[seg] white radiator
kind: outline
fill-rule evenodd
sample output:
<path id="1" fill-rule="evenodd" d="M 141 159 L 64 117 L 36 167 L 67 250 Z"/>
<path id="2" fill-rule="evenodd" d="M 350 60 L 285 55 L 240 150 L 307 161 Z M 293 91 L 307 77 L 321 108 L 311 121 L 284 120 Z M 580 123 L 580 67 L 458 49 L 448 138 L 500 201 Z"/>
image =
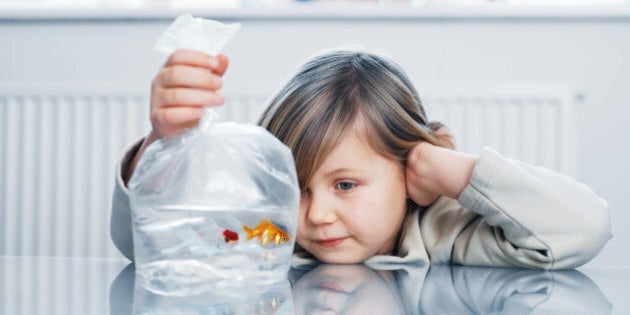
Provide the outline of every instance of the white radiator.
<path id="1" fill-rule="evenodd" d="M 570 176 L 577 176 L 576 159 L 576 126 L 574 109 L 578 94 L 566 84 L 522 85 L 509 86 L 488 84 L 484 87 L 450 88 L 446 90 L 433 90 L 429 97 L 423 100 L 430 120 L 437 120 L 446 124 L 456 136 L 458 150 L 478 154 L 483 146 L 489 146 L 498 150 L 507 157 L 523 160 L 531 164 L 546 167 Z"/>
<path id="2" fill-rule="evenodd" d="M 0 206 L 2 213 L 0 220 L 0 253 L 11 255 L 82 256 L 110 257 L 115 255 L 108 239 L 109 227 L 109 209 L 116 158 L 120 155 L 122 147 L 132 139 L 142 134 L 147 128 L 147 115 L 146 98 L 136 95 L 111 93 L 106 95 L 79 93 L 0 95 L 0 151 L 2 155 L 0 162 Z"/>
<path id="3" fill-rule="evenodd" d="M 139 92 L 115 90 L 106 93 L 100 87 L 65 93 L 73 89 L 56 89 L 54 93 L 21 93 L 14 90 L 0 92 L 0 255 L 84 256 L 89 257 L 120 257 L 109 239 L 109 218 L 115 165 L 125 146 L 149 130 L 147 97 Z M 571 175 L 575 174 L 572 123 L 573 94 L 567 89 L 525 87 L 509 90 L 477 89 L 472 93 L 449 90 L 444 93 L 437 91 L 424 98 L 430 119 L 445 122 L 456 135 L 459 149 L 477 154 L 483 145 L 490 145 L 510 157 L 517 158 Z M 227 95 L 227 104 L 219 112 L 226 119 L 253 123 L 264 108 L 265 97 L 257 95 Z"/>

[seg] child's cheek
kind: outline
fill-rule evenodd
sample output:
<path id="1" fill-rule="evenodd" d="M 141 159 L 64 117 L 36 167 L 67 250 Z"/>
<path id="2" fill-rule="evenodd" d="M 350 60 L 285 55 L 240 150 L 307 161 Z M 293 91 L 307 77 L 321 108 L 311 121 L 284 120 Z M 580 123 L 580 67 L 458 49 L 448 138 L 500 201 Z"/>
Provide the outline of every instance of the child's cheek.
<path id="1" fill-rule="evenodd" d="M 294 252 L 305 250 L 307 247 L 308 249 L 308 244 L 306 242 L 306 238 L 299 232 L 299 228 L 298 226 L 298 231 L 296 236 L 295 247 Z"/>

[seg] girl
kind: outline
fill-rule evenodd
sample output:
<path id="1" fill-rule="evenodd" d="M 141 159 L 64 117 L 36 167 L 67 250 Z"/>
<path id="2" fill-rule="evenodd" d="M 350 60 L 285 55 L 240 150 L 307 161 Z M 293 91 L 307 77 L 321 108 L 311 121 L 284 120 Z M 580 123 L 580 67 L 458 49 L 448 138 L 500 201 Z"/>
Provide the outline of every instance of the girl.
<path id="1" fill-rule="evenodd" d="M 402 69 L 389 59 L 363 51 L 331 51 L 309 60 L 275 97 L 258 122 L 292 149 L 302 192 L 293 265 L 317 262 L 383 264 L 414 263 L 453 263 L 469 265 L 555 269 L 576 267 L 590 261 L 611 237 L 607 204 L 586 186 L 559 174 L 507 158 L 486 147 L 478 157 L 455 151 L 452 136 L 441 123 L 429 122 L 416 91 Z M 146 139 L 131 147 L 118 169 L 112 216 L 111 231 L 114 242 L 124 255 L 132 259 L 133 248 L 128 192 L 125 185 L 145 147 L 157 139 L 174 136 L 197 124 L 205 105 L 219 106 L 224 98 L 217 92 L 228 63 L 224 54 L 214 58 L 198 52 L 180 50 L 172 54 L 153 81 L 151 101 L 151 118 L 153 129 Z"/>

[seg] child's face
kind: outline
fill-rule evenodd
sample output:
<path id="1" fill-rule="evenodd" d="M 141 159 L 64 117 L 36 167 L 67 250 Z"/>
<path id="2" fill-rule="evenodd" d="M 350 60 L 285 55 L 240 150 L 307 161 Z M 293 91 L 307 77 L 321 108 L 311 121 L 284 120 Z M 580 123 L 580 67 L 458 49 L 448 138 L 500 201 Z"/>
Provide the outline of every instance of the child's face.
<path id="1" fill-rule="evenodd" d="M 297 241 L 302 247 L 324 263 L 359 263 L 376 254 L 389 254 L 393 249 L 406 212 L 406 201 L 405 170 L 402 163 L 388 159 L 374 151 L 363 137 L 356 132 L 350 132 L 328 156 L 314 175 L 306 191 L 301 197 Z"/>

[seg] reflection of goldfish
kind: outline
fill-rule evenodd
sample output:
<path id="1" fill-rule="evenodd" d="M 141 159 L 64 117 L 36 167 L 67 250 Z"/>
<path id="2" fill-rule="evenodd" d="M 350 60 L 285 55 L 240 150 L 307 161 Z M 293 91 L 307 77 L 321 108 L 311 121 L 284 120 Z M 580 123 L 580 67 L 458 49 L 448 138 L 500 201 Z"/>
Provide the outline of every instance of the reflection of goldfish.
<path id="1" fill-rule="evenodd" d="M 259 315 L 266 315 L 275 313 L 282 305 L 285 301 L 285 297 L 283 294 L 276 292 L 266 292 L 259 298 L 257 310 L 254 314 Z"/>
<path id="2" fill-rule="evenodd" d="M 243 228 L 247 236 L 247 240 L 250 240 L 255 237 L 259 237 L 259 242 L 264 246 L 268 245 L 272 240 L 276 247 L 283 243 L 288 243 L 290 239 L 287 233 L 278 227 L 274 225 L 268 220 L 264 218 L 256 227 L 252 229 L 243 224 Z"/>

